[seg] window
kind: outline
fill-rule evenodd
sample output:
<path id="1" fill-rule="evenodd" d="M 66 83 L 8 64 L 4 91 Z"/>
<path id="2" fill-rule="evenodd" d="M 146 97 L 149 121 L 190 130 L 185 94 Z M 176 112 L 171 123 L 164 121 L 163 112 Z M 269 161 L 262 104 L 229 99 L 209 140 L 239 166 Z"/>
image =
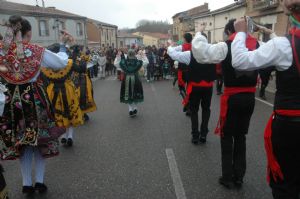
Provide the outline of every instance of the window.
<path id="1" fill-rule="evenodd" d="M 59 23 L 59 30 L 65 30 L 65 22 L 61 21 Z"/>
<path id="2" fill-rule="evenodd" d="M 120 41 L 120 47 L 123 47 L 124 44 L 123 41 Z"/>
<path id="3" fill-rule="evenodd" d="M 49 29 L 48 22 L 45 20 L 40 20 L 39 23 L 39 35 L 42 36 L 49 36 Z"/>
<path id="4" fill-rule="evenodd" d="M 83 28 L 82 23 L 78 23 L 77 22 L 76 27 L 77 36 L 82 36 L 83 34 Z"/>
<path id="5" fill-rule="evenodd" d="M 208 31 L 208 43 L 211 43 L 211 31 Z"/>

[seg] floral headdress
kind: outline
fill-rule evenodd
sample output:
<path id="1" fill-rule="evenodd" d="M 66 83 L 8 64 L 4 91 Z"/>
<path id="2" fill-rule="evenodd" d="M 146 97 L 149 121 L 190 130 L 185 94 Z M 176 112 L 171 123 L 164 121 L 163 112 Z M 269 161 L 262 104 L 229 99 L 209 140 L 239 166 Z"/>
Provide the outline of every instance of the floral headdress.
<path id="1" fill-rule="evenodd" d="M 17 47 L 17 57 L 20 58 L 24 58 L 24 53 L 22 39 L 22 35 L 21 30 L 22 26 L 20 21 L 14 24 L 8 22 L 4 22 L 0 23 L 1 26 L 3 26 L 7 27 L 3 40 L 3 51 L 6 55 L 12 43 L 15 42 Z"/>

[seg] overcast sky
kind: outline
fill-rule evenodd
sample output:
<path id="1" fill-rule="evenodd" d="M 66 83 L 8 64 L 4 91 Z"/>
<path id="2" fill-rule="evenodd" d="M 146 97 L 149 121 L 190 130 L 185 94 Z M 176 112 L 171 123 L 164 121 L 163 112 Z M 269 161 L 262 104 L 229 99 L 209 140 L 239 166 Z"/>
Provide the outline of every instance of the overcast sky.
<path id="1" fill-rule="evenodd" d="M 53 6 L 58 9 L 74 13 L 91 18 L 101 21 L 114 24 L 119 26 L 119 28 L 129 27 L 131 28 L 135 27 L 136 22 L 141 19 L 162 20 L 167 20 L 172 24 L 172 16 L 177 13 L 200 5 L 206 2 L 210 2 L 208 7 L 212 10 L 225 6 L 234 2 L 234 0 L 216 0 L 212 1 L 206 0 L 45 0 L 46 6 Z M 10 1 L 32 5 L 36 5 L 36 0 L 7 0 Z M 38 0 L 39 4 L 42 5 L 41 0 Z"/>

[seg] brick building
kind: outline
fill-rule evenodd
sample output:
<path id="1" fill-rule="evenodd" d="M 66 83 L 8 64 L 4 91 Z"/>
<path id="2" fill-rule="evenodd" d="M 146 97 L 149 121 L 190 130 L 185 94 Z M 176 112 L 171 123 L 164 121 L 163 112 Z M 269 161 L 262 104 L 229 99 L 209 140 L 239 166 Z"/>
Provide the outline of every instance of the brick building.
<path id="1" fill-rule="evenodd" d="M 96 48 L 103 47 L 110 47 L 115 48 L 117 45 L 117 37 L 118 27 L 115 25 L 110 24 L 91 19 L 87 19 L 87 32 L 88 46 L 91 47 L 98 47 Z"/>

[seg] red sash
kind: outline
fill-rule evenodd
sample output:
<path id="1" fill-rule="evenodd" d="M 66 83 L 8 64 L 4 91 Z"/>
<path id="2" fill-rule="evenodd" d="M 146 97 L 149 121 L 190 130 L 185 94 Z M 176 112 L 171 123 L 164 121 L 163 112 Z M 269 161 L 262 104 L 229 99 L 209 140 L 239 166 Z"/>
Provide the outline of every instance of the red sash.
<path id="1" fill-rule="evenodd" d="M 24 54 L 24 58 L 21 58 L 17 57 L 16 51 L 17 47 L 15 43 L 12 43 L 6 55 L 2 56 L 0 54 L 0 65 L 3 65 L 7 67 L 8 71 L 9 72 L 0 72 L 0 74 L 8 83 L 15 84 L 21 84 L 28 83 L 31 79 L 35 77 L 39 71 L 40 66 L 44 51 L 44 48 L 37 45 L 30 44 L 24 43 L 23 46 Z"/>
<path id="2" fill-rule="evenodd" d="M 217 126 L 215 130 L 215 134 L 222 136 L 223 134 L 223 129 L 225 124 L 228 111 L 228 101 L 230 96 L 241 93 L 254 93 L 256 92 L 256 88 L 254 87 L 225 87 L 224 92 L 225 93 L 221 96 L 220 107 L 220 113 L 219 120 Z"/>
<path id="3" fill-rule="evenodd" d="M 272 175 L 272 177 L 276 182 L 279 177 L 282 181 L 284 177 L 279 164 L 277 161 L 277 160 L 273 151 L 272 140 L 272 128 L 273 120 L 276 114 L 278 115 L 290 117 L 300 117 L 300 110 L 276 110 L 271 116 L 268 122 L 266 127 L 264 136 L 265 144 L 265 148 L 267 156 L 268 166 L 268 172 L 267 179 L 269 183 L 270 181 L 270 175 Z"/>
<path id="4" fill-rule="evenodd" d="M 182 103 L 184 106 L 188 105 L 190 97 L 190 95 L 192 92 L 193 91 L 193 87 L 196 87 L 209 88 L 213 87 L 213 82 L 202 81 L 199 83 L 193 82 L 189 82 L 187 88 L 187 94 L 185 98 Z"/>

